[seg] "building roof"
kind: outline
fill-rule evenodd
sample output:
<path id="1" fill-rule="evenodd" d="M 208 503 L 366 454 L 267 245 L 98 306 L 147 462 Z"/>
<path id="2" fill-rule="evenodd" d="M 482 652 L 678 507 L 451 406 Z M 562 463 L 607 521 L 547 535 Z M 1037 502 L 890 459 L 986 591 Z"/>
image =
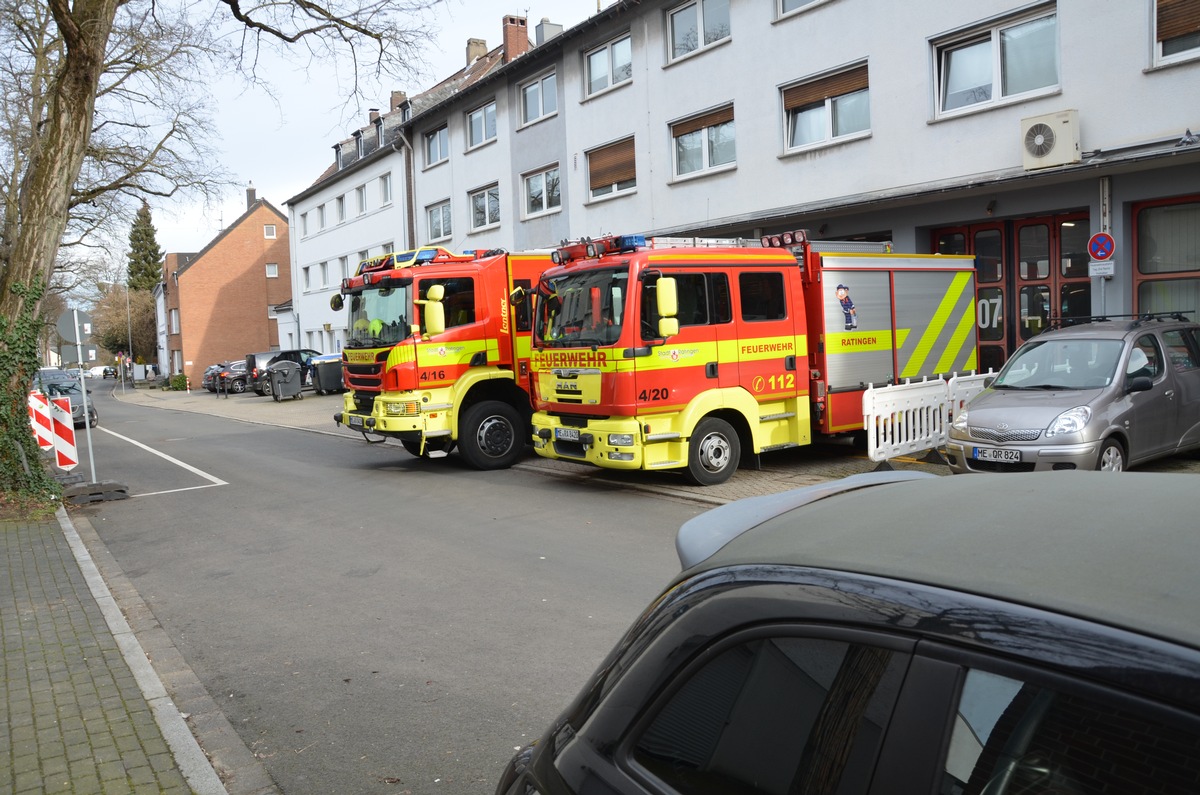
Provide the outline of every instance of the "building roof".
<path id="1" fill-rule="evenodd" d="M 199 252 L 193 255 L 179 255 L 183 256 L 191 256 L 188 260 L 179 266 L 175 273 L 181 274 L 198 262 L 211 250 L 221 242 L 231 231 L 235 229 L 257 210 L 262 206 L 278 216 L 284 226 L 288 223 L 287 216 L 265 199 L 256 199 L 250 204 L 245 212 L 220 232 Z"/>

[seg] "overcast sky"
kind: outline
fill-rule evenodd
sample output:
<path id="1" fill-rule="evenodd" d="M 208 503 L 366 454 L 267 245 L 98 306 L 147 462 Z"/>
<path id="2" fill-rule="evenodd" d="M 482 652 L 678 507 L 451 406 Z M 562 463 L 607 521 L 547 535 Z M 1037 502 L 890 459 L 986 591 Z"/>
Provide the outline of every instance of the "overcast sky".
<path id="1" fill-rule="evenodd" d="M 436 23 L 440 29 L 430 47 L 424 71 L 430 75 L 417 85 L 379 85 L 377 97 L 367 99 L 357 111 L 344 107 L 344 95 L 333 80 L 324 80 L 312 69 L 300 72 L 292 65 L 276 65 L 272 74 L 279 105 L 257 91 L 238 96 L 218 85 L 214 89 L 220 107 L 215 115 L 225 167 L 239 178 L 243 187 L 230 193 L 219 207 L 151 204 L 158 243 L 163 252 L 197 252 L 224 228 L 246 210 L 245 186 L 252 181 L 258 197 L 266 199 L 286 214 L 284 202 L 310 185 L 333 161 L 332 145 L 368 123 L 368 108 L 387 109 L 391 90 L 405 90 L 410 96 L 442 80 L 464 67 L 467 38 L 484 38 L 490 50 L 501 43 L 501 19 L 509 14 L 527 17 L 530 40 L 534 39 L 536 25 L 544 17 L 569 29 L 597 12 L 596 0 L 446 0 L 437 6 Z M 603 8 L 613 0 L 603 0 Z"/>

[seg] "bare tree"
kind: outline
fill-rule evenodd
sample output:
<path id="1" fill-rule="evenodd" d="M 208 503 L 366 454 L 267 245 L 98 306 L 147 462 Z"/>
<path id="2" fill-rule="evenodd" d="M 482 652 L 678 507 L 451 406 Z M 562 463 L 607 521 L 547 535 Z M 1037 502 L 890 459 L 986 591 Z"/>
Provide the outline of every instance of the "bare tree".
<path id="1" fill-rule="evenodd" d="M 26 423 L 25 388 L 36 366 L 40 308 L 61 248 L 99 246 L 122 237 L 117 230 L 128 225 L 131 200 L 223 187 L 210 170 L 202 76 L 228 69 L 227 50 L 234 50 L 237 75 L 257 81 L 256 64 L 262 48 L 296 47 L 311 60 L 346 59 L 351 64 L 350 93 L 357 91 L 362 68 L 395 77 L 415 74 L 429 29 L 420 16 L 439 0 L 335 0 L 326 4 L 300 0 L 245 5 L 238 0 L 220 0 L 206 17 L 199 13 L 205 6 L 146 0 L 4 0 L 0 23 L 0 124 L 0 179 L 3 191 L 0 239 L 0 489 L 38 494 L 53 493 L 57 488 L 39 467 L 25 468 L 23 462 L 37 457 Z M 229 14 L 242 35 L 228 36 Z"/>

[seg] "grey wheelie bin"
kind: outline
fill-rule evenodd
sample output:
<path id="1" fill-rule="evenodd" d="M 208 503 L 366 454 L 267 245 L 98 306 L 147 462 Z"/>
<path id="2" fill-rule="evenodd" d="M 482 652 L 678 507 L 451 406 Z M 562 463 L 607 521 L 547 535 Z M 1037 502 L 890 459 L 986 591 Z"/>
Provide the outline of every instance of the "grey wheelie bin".
<path id="1" fill-rule="evenodd" d="M 342 357 L 339 353 L 320 356 L 315 356 L 311 359 L 312 385 L 316 394 L 321 395 L 326 393 L 339 392 L 343 390 L 343 372 Z"/>
<path id="2" fill-rule="evenodd" d="M 287 397 L 302 399 L 302 381 L 300 365 L 291 361 L 283 360 L 271 365 L 268 369 L 268 373 L 274 400 L 278 402 Z"/>

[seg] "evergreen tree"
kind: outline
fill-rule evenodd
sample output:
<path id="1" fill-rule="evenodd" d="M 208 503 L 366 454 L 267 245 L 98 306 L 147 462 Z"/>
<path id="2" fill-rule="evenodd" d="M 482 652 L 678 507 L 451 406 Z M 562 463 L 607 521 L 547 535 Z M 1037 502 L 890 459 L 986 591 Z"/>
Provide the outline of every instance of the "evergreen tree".
<path id="1" fill-rule="evenodd" d="M 130 233 L 130 251 L 128 259 L 128 287 L 132 290 L 140 290 L 151 291 L 162 278 L 162 267 L 163 253 L 156 242 L 156 231 L 152 221 L 149 205 L 144 201 L 136 214 Z"/>

